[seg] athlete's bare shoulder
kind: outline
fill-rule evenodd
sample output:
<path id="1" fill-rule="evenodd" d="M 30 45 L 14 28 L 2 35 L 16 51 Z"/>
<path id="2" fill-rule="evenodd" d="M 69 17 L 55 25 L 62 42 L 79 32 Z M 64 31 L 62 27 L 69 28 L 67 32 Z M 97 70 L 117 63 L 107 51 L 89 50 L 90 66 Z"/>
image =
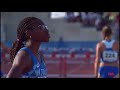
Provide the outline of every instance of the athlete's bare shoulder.
<path id="1" fill-rule="evenodd" d="M 119 45 L 119 41 L 115 41 L 114 44 Z"/>
<path id="2" fill-rule="evenodd" d="M 96 49 L 98 50 L 98 48 L 101 53 L 105 48 L 105 44 L 101 41 L 97 43 Z"/>
<path id="3" fill-rule="evenodd" d="M 101 41 L 97 43 L 97 47 L 101 48 L 101 47 L 105 44 Z"/>
<path id="4" fill-rule="evenodd" d="M 119 50 L 119 41 L 115 41 L 113 45 L 113 48 Z"/>
<path id="5" fill-rule="evenodd" d="M 24 73 L 25 69 L 29 67 L 31 62 L 30 61 L 32 60 L 29 60 L 29 56 L 26 52 L 21 50 L 20 52 L 19 50 L 19 54 L 18 52 L 15 58 L 12 66 L 7 76 L 7 78 L 12 78 L 19 77 Z"/>
<path id="6" fill-rule="evenodd" d="M 25 67 L 30 64 L 30 60 L 31 62 L 30 57 L 30 56 L 26 51 L 22 50 L 18 52 L 14 60 L 13 64 Z"/>

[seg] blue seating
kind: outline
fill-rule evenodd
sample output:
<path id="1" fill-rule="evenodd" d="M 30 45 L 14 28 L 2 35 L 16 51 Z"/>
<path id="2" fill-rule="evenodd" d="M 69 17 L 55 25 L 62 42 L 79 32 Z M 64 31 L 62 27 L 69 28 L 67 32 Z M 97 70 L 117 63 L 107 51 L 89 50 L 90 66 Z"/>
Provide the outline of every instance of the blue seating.
<path id="1" fill-rule="evenodd" d="M 11 41 L 6 41 L 5 43 L 7 47 L 12 47 L 12 43 L 14 42 Z"/>
<path id="2" fill-rule="evenodd" d="M 61 42 L 63 43 L 59 42 L 55 42 L 43 43 L 42 42 L 41 47 L 47 47 L 51 48 L 49 47 L 54 48 L 54 47 L 59 48 L 59 47 L 62 48 L 95 48 L 97 43 L 96 41 L 91 42 L 93 41 L 80 42 L 76 42 L 72 41 L 74 42 L 70 41 L 72 42 L 68 41 L 70 42 Z"/>
<path id="3" fill-rule="evenodd" d="M 57 51 L 59 54 L 63 52 L 63 50 L 66 54 L 70 54 L 70 52 L 71 54 L 70 49 L 73 48 L 75 49 L 74 53 L 79 54 L 83 54 L 88 51 L 89 51 L 94 54 L 95 54 L 95 49 L 97 42 L 95 41 L 85 41 L 87 42 L 83 41 L 85 42 L 80 41 L 82 42 L 77 41 L 79 42 L 75 41 L 77 42 L 73 41 L 67 41 L 65 42 L 54 42 L 42 43 L 40 47 L 40 48 L 44 48 L 45 50 L 43 50 L 41 51 L 45 54 L 49 54 L 53 53 L 55 48 L 59 48 L 60 50 Z M 12 47 L 12 43 L 13 42 L 9 41 L 7 43 L 6 41 L 6 45 L 9 47 Z M 46 50 L 47 49 L 48 47 L 48 50 Z M 91 50 L 92 48 L 92 52 Z"/>

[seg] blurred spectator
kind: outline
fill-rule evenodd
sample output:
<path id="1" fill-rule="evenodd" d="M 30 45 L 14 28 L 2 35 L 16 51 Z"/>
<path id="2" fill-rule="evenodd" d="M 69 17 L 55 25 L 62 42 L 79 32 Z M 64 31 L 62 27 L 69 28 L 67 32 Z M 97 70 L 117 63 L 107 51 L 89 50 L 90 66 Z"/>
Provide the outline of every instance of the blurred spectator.
<path id="1" fill-rule="evenodd" d="M 101 19 L 103 13 L 101 12 L 102 13 L 98 12 L 81 12 L 81 16 L 82 24 L 86 26 L 95 26 L 95 24 L 98 25 L 101 21 L 102 17 Z"/>
<path id="2" fill-rule="evenodd" d="M 83 25 L 88 25 L 88 12 L 81 12 L 81 20 Z"/>
<path id="3" fill-rule="evenodd" d="M 98 31 L 102 29 L 103 23 L 102 22 L 104 21 L 102 17 L 103 14 L 101 13 L 96 13 L 96 15 L 95 26 Z"/>
<path id="4" fill-rule="evenodd" d="M 76 22 L 81 22 L 82 21 L 81 17 L 81 13 L 80 11 L 76 17 Z"/>
<path id="5" fill-rule="evenodd" d="M 66 17 L 64 18 L 68 21 L 66 22 L 81 22 L 81 12 L 66 12 Z"/>
<path id="6" fill-rule="evenodd" d="M 66 14 L 66 18 L 67 22 L 74 22 L 75 21 L 75 17 L 74 12 L 67 12 Z"/>
<path id="7" fill-rule="evenodd" d="M 88 16 L 89 24 L 90 26 L 94 26 L 95 25 L 95 21 L 97 16 L 97 13 L 93 12 L 88 12 Z"/>
<path id="8" fill-rule="evenodd" d="M 115 33 L 113 37 L 116 41 L 117 40 L 119 39 L 119 32 L 120 28 L 119 27 L 119 23 L 117 19 L 117 16 L 116 19 L 114 21 L 114 25 L 112 27 L 114 33 Z"/>
<path id="9" fill-rule="evenodd" d="M 65 47 L 63 37 L 60 37 L 58 41 L 59 45 L 58 43 L 58 48 L 60 48 Z"/>

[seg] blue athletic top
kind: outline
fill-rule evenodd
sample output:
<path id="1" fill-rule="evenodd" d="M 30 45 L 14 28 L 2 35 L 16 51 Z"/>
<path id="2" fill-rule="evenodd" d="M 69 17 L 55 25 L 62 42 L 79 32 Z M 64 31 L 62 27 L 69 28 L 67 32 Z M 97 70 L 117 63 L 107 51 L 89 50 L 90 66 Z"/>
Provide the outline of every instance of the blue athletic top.
<path id="1" fill-rule="evenodd" d="M 46 78 L 47 76 L 47 71 L 45 63 L 42 57 L 40 55 L 40 63 L 35 56 L 29 48 L 25 47 L 22 48 L 18 51 L 23 50 L 25 50 L 30 56 L 33 62 L 33 66 L 31 70 L 30 71 L 26 73 L 21 76 L 23 78 Z"/>
<path id="2" fill-rule="evenodd" d="M 101 62 L 115 62 L 119 60 L 118 57 L 118 51 L 113 50 L 112 47 L 115 41 L 116 40 L 112 40 L 108 41 L 105 40 L 101 41 L 105 44 L 106 48 L 102 54 L 101 52 L 101 60 L 100 58 Z"/>
<path id="3" fill-rule="evenodd" d="M 101 41 L 103 42 L 106 47 L 106 48 L 101 54 L 101 59 L 100 59 L 102 63 L 109 62 L 109 63 L 118 62 L 119 60 L 118 55 L 118 51 L 112 49 L 113 43 L 114 45 L 115 40 L 110 40 L 108 41 L 106 40 Z M 116 66 L 101 66 L 99 69 L 99 73 L 101 78 L 112 78 L 116 76 L 119 72 L 119 68 Z"/>

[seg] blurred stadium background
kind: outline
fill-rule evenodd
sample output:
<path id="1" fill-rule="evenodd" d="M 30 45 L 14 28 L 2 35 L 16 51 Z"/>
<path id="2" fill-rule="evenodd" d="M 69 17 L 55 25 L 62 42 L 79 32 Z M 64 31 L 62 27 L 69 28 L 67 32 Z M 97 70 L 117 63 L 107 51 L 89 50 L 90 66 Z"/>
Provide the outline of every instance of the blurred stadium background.
<path id="1" fill-rule="evenodd" d="M 9 51 L 12 45 L 12 41 L 13 43 L 15 39 L 16 41 L 16 30 L 17 26 L 22 19 L 29 16 L 33 16 L 42 19 L 45 23 L 48 26 L 51 38 L 49 43 L 43 43 L 41 46 L 39 51 L 42 52 L 45 58 L 46 63 L 48 71 L 48 78 L 94 78 L 94 69 L 95 51 L 96 43 L 100 41 L 102 39 L 101 34 L 101 29 L 104 25 L 109 24 L 113 30 L 114 34 L 113 38 L 117 40 L 119 40 L 119 30 L 120 32 L 119 23 L 120 17 L 119 12 L 1 12 L 1 21 L 0 25 L 1 29 L 1 49 L 0 54 L 1 52 L 1 58 L 0 62 L 1 64 L 1 72 L 5 75 L 7 74 L 11 66 L 11 63 L 9 59 Z"/>

